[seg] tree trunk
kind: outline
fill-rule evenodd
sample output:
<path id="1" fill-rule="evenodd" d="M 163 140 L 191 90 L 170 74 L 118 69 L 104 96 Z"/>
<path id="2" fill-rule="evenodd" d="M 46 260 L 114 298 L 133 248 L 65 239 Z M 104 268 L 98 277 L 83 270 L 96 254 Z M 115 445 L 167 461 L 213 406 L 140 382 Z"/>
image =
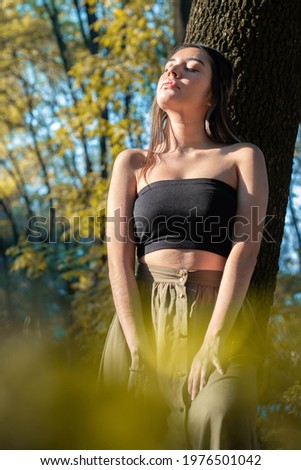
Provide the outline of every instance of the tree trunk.
<path id="1" fill-rule="evenodd" d="M 5 253 L 6 247 L 4 238 L 0 237 L 0 259 L 2 266 L 3 287 L 3 291 L 4 301 L 6 311 L 5 318 L 11 323 L 13 323 L 15 318 L 14 312 L 13 301 L 13 292 L 12 285 L 10 277 L 9 268 L 9 263 L 7 257 Z"/>
<path id="2" fill-rule="evenodd" d="M 0 201 L 0 207 L 2 207 L 3 211 L 7 218 L 10 223 L 11 228 L 12 232 L 12 240 L 15 245 L 18 243 L 19 234 L 18 230 L 17 223 L 14 216 L 12 211 L 10 202 L 8 198 L 1 198 Z"/>
<path id="3" fill-rule="evenodd" d="M 72 61 L 68 49 L 67 44 L 64 38 L 61 30 L 61 26 L 59 22 L 59 11 L 55 4 L 55 0 L 50 0 L 51 6 L 44 0 L 43 4 L 48 15 L 51 21 L 53 32 L 56 39 L 66 77 L 67 82 L 74 104 L 77 110 L 78 103 L 78 99 L 69 73 L 72 66 Z M 85 124 L 81 122 L 80 136 L 83 148 L 84 153 L 85 165 L 87 174 L 92 172 L 92 163 L 88 151 L 87 138 L 85 130 Z M 85 90 L 83 85 L 81 85 L 82 91 L 85 95 Z"/>
<path id="4" fill-rule="evenodd" d="M 96 14 L 88 4 L 89 3 L 85 2 L 85 7 L 90 34 L 89 41 L 90 47 L 90 51 L 92 55 L 96 55 L 98 53 L 99 45 L 97 41 L 99 34 L 94 28 L 94 24 L 97 20 Z"/>
<path id="5" fill-rule="evenodd" d="M 252 142 L 259 146 L 265 155 L 269 179 L 270 191 L 269 204 L 267 214 L 275 216 L 266 227 L 266 239 L 262 244 L 256 269 L 252 278 L 250 289 L 253 305 L 259 322 L 265 330 L 268 321 L 276 283 L 279 257 L 291 177 L 294 148 L 301 112 L 301 82 L 300 78 L 301 36 L 301 0 L 289 0 L 285 3 L 269 0 L 195 0 L 192 6 L 185 39 L 186 42 L 200 42 L 217 48 L 233 62 L 236 76 L 236 88 L 231 104 L 231 114 L 239 137 L 244 141 Z"/>
<path id="6" fill-rule="evenodd" d="M 14 156 L 12 151 L 8 151 L 7 158 L 5 161 L 4 159 L 0 162 L 5 169 L 8 174 L 13 180 L 20 197 L 24 199 L 25 207 L 26 205 L 27 219 L 33 216 L 33 211 L 31 207 L 31 203 L 26 189 L 26 183 L 19 167 L 19 164 L 16 157 Z M 7 161 L 11 163 L 13 169 L 9 168 Z"/>

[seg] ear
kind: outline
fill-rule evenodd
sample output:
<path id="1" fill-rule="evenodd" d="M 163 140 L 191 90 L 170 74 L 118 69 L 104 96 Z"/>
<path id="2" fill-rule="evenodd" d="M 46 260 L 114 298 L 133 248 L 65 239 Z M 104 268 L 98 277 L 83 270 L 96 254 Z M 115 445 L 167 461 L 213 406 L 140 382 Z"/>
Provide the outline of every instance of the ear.
<path id="1" fill-rule="evenodd" d="M 208 107 L 209 108 L 213 107 L 215 105 L 214 100 L 211 92 L 208 96 L 207 101 L 207 103 L 206 103 Z"/>

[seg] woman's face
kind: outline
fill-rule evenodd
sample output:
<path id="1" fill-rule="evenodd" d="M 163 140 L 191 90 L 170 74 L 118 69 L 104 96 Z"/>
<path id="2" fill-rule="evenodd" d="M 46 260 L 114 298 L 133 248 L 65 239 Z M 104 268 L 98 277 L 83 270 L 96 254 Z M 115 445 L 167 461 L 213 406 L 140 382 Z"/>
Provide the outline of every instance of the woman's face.
<path id="1" fill-rule="evenodd" d="M 157 88 L 157 102 L 160 108 L 167 112 L 171 110 L 182 112 L 186 110 L 191 114 L 194 110 L 199 114 L 202 110 L 205 114 L 211 105 L 212 91 L 211 92 L 212 72 L 209 58 L 205 51 L 197 48 L 188 48 L 177 51 L 166 63 L 164 71 L 159 80 Z"/>

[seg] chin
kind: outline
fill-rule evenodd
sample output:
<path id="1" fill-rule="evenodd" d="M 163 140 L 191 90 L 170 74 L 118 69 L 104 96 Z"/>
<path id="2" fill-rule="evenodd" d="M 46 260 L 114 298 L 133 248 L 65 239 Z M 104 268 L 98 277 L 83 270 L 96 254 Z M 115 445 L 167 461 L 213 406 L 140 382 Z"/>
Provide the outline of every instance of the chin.
<path id="1" fill-rule="evenodd" d="M 180 111 L 182 108 L 182 106 L 177 98 L 176 100 L 175 97 L 168 97 L 167 99 L 161 100 L 157 100 L 157 105 L 158 103 L 159 108 L 166 112 L 171 111 Z"/>

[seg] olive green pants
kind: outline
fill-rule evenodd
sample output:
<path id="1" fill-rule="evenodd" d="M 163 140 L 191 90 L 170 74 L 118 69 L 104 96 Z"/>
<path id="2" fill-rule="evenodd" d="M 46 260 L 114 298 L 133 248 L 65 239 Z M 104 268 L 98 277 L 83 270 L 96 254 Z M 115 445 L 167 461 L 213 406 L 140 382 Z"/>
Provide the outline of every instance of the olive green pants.
<path id="1" fill-rule="evenodd" d="M 246 298 L 225 346 L 222 361 L 225 375 L 221 375 L 215 370 L 211 375 L 206 386 L 201 390 L 192 403 L 187 391 L 187 381 L 193 357 L 201 346 L 213 309 L 222 275 L 221 271 L 188 271 L 184 269 L 166 268 L 139 264 L 136 276 L 140 292 L 144 322 L 154 356 L 149 362 L 155 377 L 157 389 L 168 410 L 166 417 L 167 429 L 164 447 L 171 449 L 256 449 L 255 427 L 257 392 L 256 380 L 257 370 L 256 342 L 260 334 L 250 304 Z M 129 375 L 130 356 L 119 321 L 115 314 L 107 337 L 102 357 L 100 372 L 101 381 L 106 384 L 127 384 Z"/>

